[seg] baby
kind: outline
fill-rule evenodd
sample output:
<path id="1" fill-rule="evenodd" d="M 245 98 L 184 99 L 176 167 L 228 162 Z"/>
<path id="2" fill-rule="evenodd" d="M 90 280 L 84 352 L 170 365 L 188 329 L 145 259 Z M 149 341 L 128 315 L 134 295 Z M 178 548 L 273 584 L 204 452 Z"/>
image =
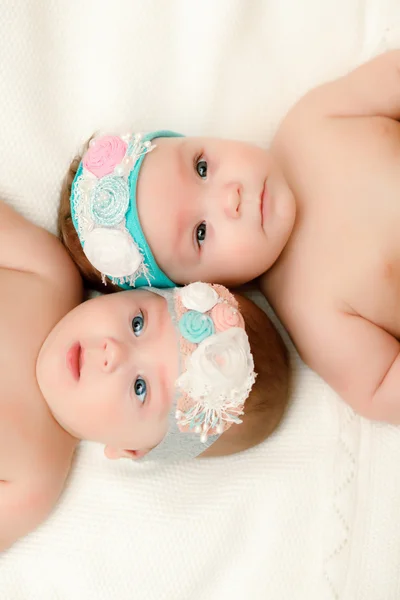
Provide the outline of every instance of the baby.
<path id="1" fill-rule="evenodd" d="M 102 135 L 91 140 L 83 155 L 73 161 L 63 187 L 59 215 L 59 228 L 62 239 L 88 284 L 103 291 L 147 285 L 167 287 L 199 280 L 236 285 L 249 281 L 269 268 L 278 257 L 291 232 L 295 211 L 293 196 L 277 164 L 263 149 L 241 142 L 202 138 L 187 138 L 170 131 L 158 131 L 143 135 Z M 267 175 L 271 192 L 278 194 L 281 201 L 262 223 L 261 201 Z M 101 285 L 107 279 L 108 286 Z"/>
<path id="2" fill-rule="evenodd" d="M 195 283 L 184 288 L 159 291 L 154 288 L 129 291 L 95 298 L 82 303 L 81 280 L 75 267 L 62 246 L 55 237 L 25 220 L 4 203 L 0 202 L 0 285 L 2 292 L 2 314 L 0 321 L 2 348 L 0 365 L 2 386 L 0 398 L 0 552 L 37 526 L 50 512 L 63 489 L 75 447 L 81 438 L 104 444 L 106 457 L 152 458 L 165 459 L 228 455 L 251 447 L 261 442 L 276 428 L 282 417 L 288 399 L 288 362 L 283 342 L 265 314 L 253 302 L 241 297 L 236 298 L 223 286 Z"/>
<path id="3" fill-rule="evenodd" d="M 114 283 L 141 285 L 136 271 L 132 274 L 122 258 L 125 252 L 105 236 L 117 231 L 128 235 L 143 258 L 139 271 L 158 283 L 157 275 L 146 269 L 153 264 L 171 281 L 182 284 L 198 279 L 236 285 L 263 274 L 260 284 L 294 341 L 303 359 L 315 370 L 362 416 L 400 424 L 400 250 L 398 230 L 400 219 L 400 49 L 382 55 L 336 81 L 317 87 L 302 98 L 283 120 L 268 152 L 239 142 L 198 138 L 185 138 L 161 131 L 144 138 L 147 145 L 155 139 L 156 148 L 143 161 L 145 147 L 137 161 L 129 139 L 118 153 L 106 150 L 106 138 L 95 139 L 72 185 L 72 222 L 70 216 L 68 181 L 59 215 L 62 238 L 82 271 L 92 283 L 109 274 Z M 129 206 L 125 214 L 116 193 L 120 214 L 116 222 L 108 220 L 109 201 L 102 195 L 105 218 L 98 220 L 94 208 L 88 221 L 82 216 L 94 200 L 93 188 L 107 178 L 122 178 L 128 185 Z M 115 159 L 116 170 L 102 169 L 111 154 Z M 106 261 L 101 245 L 109 247 L 112 265 Z M 130 174 L 128 164 L 132 159 L 136 166 Z M 99 172 L 91 167 L 101 165 Z"/>

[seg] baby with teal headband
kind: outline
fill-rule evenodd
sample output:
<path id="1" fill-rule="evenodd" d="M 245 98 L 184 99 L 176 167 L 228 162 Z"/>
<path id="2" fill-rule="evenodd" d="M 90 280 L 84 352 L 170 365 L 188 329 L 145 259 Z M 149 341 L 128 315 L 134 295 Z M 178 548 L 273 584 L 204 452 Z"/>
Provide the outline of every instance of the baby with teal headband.
<path id="1" fill-rule="evenodd" d="M 261 274 L 272 264 L 281 250 L 292 223 L 284 217 L 263 219 L 262 207 L 267 176 L 270 187 L 275 183 L 284 205 L 289 194 L 277 165 L 262 148 L 239 141 L 186 137 L 175 132 L 164 130 L 147 133 L 101 134 L 92 138 L 82 155 L 73 163 L 63 190 L 59 221 L 61 238 L 90 286 L 107 291 L 117 288 L 128 289 L 132 287 L 153 286 L 161 288 L 183 285 L 195 281 L 239 285 Z"/>

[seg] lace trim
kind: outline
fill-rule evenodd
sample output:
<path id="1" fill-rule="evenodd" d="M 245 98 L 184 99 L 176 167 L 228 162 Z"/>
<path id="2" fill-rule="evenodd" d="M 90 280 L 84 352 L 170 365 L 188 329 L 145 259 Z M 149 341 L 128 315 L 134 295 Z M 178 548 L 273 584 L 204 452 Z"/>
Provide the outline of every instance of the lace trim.
<path id="1" fill-rule="evenodd" d="M 106 176 L 98 179 L 88 171 L 84 170 L 74 183 L 74 191 L 72 201 L 77 227 L 78 235 L 83 247 L 88 234 L 99 226 L 119 232 L 128 237 L 142 258 L 139 265 L 132 273 L 119 277 L 112 276 L 99 268 L 103 284 L 107 284 L 106 277 L 115 284 L 128 284 L 133 288 L 137 279 L 143 276 L 151 287 L 151 278 L 155 279 L 145 261 L 144 252 L 134 240 L 126 226 L 125 214 L 129 205 L 129 190 L 127 186 L 127 180 L 131 171 L 140 157 L 149 152 L 156 146 L 147 141 L 142 143 L 142 134 L 137 134 L 132 138 L 130 133 L 124 139 L 129 143 L 123 160 L 114 170 L 114 175 Z M 99 212 L 97 223 L 93 216 L 93 199 L 95 195 L 101 193 L 100 187 L 108 182 L 108 193 L 113 194 L 111 206 L 100 207 L 94 212 Z M 123 184 L 127 190 L 120 189 Z M 128 193 L 128 203 L 126 197 Z M 97 268 L 96 264 L 92 265 Z"/>
<path id="2" fill-rule="evenodd" d="M 329 591 L 329 597 L 333 600 L 341 600 L 349 564 L 350 544 L 356 506 L 356 489 L 357 455 L 360 437 L 360 417 L 349 407 L 341 405 L 337 408 L 343 414 L 340 418 L 336 453 L 333 466 L 333 476 L 334 484 L 332 501 L 327 519 L 327 525 L 331 534 L 330 541 L 326 544 L 323 563 L 323 579 Z"/>

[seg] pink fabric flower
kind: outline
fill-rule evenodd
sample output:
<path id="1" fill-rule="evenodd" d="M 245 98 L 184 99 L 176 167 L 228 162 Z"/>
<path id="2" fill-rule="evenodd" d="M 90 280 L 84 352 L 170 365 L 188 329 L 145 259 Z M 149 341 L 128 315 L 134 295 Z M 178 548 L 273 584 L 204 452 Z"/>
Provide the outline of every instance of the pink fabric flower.
<path id="1" fill-rule="evenodd" d="M 228 304 L 223 302 L 215 305 L 211 311 L 210 315 L 214 323 L 216 332 L 222 332 L 233 327 L 245 328 L 244 321 L 243 317 L 239 311 Z"/>
<path id="2" fill-rule="evenodd" d="M 83 159 L 83 167 L 99 178 L 112 173 L 117 165 L 122 162 L 126 152 L 127 145 L 120 137 L 108 135 L 94 139 Z"/>

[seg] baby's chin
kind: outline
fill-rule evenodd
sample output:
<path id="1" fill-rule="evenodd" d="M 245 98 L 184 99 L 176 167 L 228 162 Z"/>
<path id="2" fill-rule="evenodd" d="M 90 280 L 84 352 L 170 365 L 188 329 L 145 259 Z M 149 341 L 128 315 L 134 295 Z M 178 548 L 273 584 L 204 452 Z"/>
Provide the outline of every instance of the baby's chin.
<path id="1" fill-rule="evenodd" d="M 47 372 L 51 372 L 52 368 L 51 362 L 50 360 L 51 354 L 52 338 L 54 338 L 53 329 L 44 341 L 41 347 L 40 347 L 36 361 L 36 379 L 42 394 L 45 387 L 46 377 Z"/>

